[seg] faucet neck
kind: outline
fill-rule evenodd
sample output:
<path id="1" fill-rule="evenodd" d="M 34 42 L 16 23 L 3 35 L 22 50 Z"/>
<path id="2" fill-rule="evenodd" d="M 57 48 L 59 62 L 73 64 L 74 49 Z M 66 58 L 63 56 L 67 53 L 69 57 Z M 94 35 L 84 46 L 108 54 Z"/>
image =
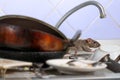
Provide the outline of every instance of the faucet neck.
<path id="1" fill-rule="evenodd" d="M 86 2 L 85 2 L 75 7 L 67 12 L 58 22 L 55 26 L 57 28 L 61 27 L 60 26 L 65 20 L 67 18 L 73 13 L 80 9 L 89 5 L 93 5 L 97 7 L 99 10 L 100 14 L 100 18 L 104 18 L 106 16 L 105 13 L 104 9 L 102 5 L 96 1 L 88 1 Z"/>

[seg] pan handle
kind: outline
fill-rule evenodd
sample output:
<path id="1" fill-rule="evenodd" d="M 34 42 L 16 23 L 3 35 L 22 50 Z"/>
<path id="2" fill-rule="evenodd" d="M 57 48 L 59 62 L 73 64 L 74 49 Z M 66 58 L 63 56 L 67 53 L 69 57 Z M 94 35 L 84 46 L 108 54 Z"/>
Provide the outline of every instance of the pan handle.
<path id="1" fill-rule="evenodd" d="M 78 40 L 78 39 L 81 35 L 82 34 L 81 30 L 78 30 L 75 34 L 70 41 L 72 44 L 77 40 Z"/>
<path id="2" fill-rule="evenodd" d="M 69 46 L 70 47 L 75 46 L 74 43 L 77 39 L 78 41 L 78 39 L 81 35 L 81 30 L 79 30 L 73 35 L 75 36 L 71 37 L 73 38 L 66 42 L 68 43 L 64 46 L 66 50 Z"/>
<path id="3" fill-rule="evenodd" d="M 105 13 L 104 9 L 102 5 L 96 1 L 89 1 L 85 2 L 75 7 L 67 12 L 58 22 L 55 26 L 57 29 L 59 28 L 61 24 L 65 21 L 65 19 L 71 15 L 71 14 L 84 7 L 89 5 L 93 5 L 97 7 L 99 10 L 100 14 L 100 18 L 104 18 L 106 16 Z"/>

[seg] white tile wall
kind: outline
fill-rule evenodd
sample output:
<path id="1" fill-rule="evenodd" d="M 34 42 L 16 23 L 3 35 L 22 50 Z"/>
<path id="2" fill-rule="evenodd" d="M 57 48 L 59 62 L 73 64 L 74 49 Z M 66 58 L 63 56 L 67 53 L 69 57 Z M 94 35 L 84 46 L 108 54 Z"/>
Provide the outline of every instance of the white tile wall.
<path id="1" fill-rule="evenodd" d="M 78 29 L 81 29 L 83 33 L 82 34 L 81 38 L 86 38 L 90 37 L 96 39 L 120 39 L 120 16 L 119 18 L 120 12 L 119 10 L 120 0 L 95 0 L 101 3 L 104 7 L 106 12 L 107 17 L 105 19 L 101 19 L 97 16 L 99 16 L 99 12 L 97 8 L 93 6 L 88 6 L 80 10 L 79 10 L 73 14 L 60 26 L 59 30 L 63 32 L 68 38 L 71 38 Z M 0 0 L 0 15 L 13 14 L 24 15 L 33 17 L 44 21 L 54 26 L 63 15 L 68 11 L 79 4 L 80 4 L 86 1 L 90 1 L 88 0 Z"/>

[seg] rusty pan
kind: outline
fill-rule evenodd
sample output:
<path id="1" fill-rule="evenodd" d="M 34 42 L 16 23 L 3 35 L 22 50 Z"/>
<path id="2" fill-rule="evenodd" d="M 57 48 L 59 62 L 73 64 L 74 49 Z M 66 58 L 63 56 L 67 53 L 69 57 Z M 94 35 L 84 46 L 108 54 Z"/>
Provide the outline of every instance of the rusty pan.
<path id="1" fill-rule="evenodd" d="M 40 20 L 30 17 L 19 15 L 7 15 L 5 16 L 1 16 L 0 19 L 0 24 L 8 24 L 18 26 L 22 28 L 27 29 L 33 30 L 42 31 L 46 33 L 50 34 L 64 41 L 68 41 L 68 43 L 71 43 L 79 38 L 80 34 L 80 32 L 79 30 L 71 40 L 68 40 L 66 36 L 60 31 L 56 28 Z M 9 46 L 3 45 L 5 44 L 1 45 L 0 43 L 0 57 L 3 58 L 18 60 L 32 62 L 44 62 L 49 59 L 61 58 L 66 54 L 67 48 L 69 47 L 67 44 L 67 47 L 65 49 L 57 51 L 39 51 L 30 49 L 28 50 L 17 49 Z"/>

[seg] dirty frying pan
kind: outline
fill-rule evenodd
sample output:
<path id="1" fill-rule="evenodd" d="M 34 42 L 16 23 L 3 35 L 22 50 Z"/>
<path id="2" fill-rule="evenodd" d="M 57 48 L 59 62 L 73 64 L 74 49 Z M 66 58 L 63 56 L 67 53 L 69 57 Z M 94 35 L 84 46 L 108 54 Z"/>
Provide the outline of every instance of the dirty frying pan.
<path id="1" fill-rule="evenodd" d="M 34 18 L 25 16 L 17 15 L 8 15 L 0 17 L 0 56 L 1 58 L 5 58 L 9 59 L 25 61 L 32 62 L 44 62 L 49 59 L 62 58 L 65 53 L 66 53 L 67 49 L 71 46 L 73 46 L 73 42 L 78 39 L 81 33 L 82 32 L 78 31 L 76 33 L 71 40 L 68 40 L 65 35 L 56 28 L 40 20 L 38 20 Z"/>

